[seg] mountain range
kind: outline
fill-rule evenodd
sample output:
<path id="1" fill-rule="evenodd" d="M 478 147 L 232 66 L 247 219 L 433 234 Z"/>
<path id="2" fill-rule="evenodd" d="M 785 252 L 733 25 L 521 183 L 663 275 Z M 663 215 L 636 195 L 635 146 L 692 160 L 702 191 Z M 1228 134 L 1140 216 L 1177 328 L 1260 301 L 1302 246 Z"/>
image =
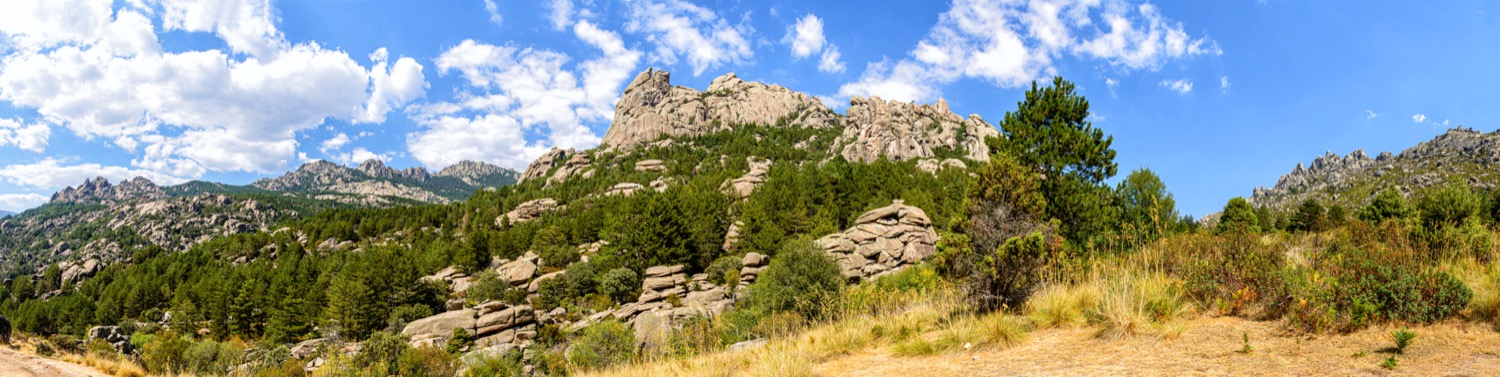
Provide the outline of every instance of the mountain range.
<path id="1" fill-rule="evenodd" d="M 425 204 L 445 204 L 466 199 L 478 191 L 514 184 L 520 175 L 514 171 L 482 162 L 463 161 L 433 174 L 420 167 L 396 170 L 377 160 L 368 160 L 353 168 L 319 160 L 308 163 L 282 176 L 258 180 L 246 186 L 200 181 L 161 187 L 142 176 L 114 184 L 99 176 L 55 193 L 47 204 L 0 220 L 0 264 L 30 272 L 55 262 L 62 262 L 65 271 L 70 267 L 93 266 L 64 276 L 87 276 L 110 263 L 127 260 L 126 250 L 155 245 L 168 250 L 182 250 L 204 241 L 231 234 L 266 231 L 275 224 L 295 220 L 332 208 L 386 207 Z"/>

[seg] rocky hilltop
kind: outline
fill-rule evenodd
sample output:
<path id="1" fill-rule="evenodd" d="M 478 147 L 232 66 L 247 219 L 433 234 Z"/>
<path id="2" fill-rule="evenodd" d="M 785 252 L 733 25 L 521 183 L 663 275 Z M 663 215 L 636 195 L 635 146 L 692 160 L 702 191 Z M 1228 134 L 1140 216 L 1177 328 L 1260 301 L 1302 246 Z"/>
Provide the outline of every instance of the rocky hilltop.
<path id="1" fill-rule="evenodd" d="M 91 179 L 76 187 L 68 187 L 54 194 L 49 202 L 101 203 L 108 204 L 131 200 L 151 200 L 165 198 L 168 194 L 151 181 L 142 177 L 137 177 L 113 186 L 105 179 L 101 177 Z"/>
<path id="2" fill-rule="evenodd" d="M 637 76 L 625 89 L 617 105 L 614 121 L 606 132 L 598 152 L 629 152 L 645 147 L 670 145 L 674 138 L 697 136 L 731 129 L 739 125 L 828 129 L 838 131 L 831 149 L 848 161 L 871 162 L 881 158 L 897 161 L 960 157 L 975 161 L 988 161 L 988 151 L 983 139 L 1000 135 L 998 130 L 977 115 L 961 116 L 952 112 L 944 99 L 928 105 L 859 97 L 852 98 L 846 116 L 835 113 L 813 96 L 780 86 L 742 80 L 731 72 L 714 79 L 705 91 L 671 85 L 670 72 L 648 69 Z M 590 177 L 594 171 L 593 151 L 553 149 L 532 162 L 518 180 L 522 182 L 544 178 L 549 185 L 575 176 Z"/>
<path id="3" fill-rule="evenodd" d="M 1361 207 L 1383 188 L 1392 187 L 1407 195 L 1424 191 L 1429 188 L 1456 181 L 1478 188 L 1493 189 L 1500 180 L 1500 174 L 1496 174 L 1496 165 L 1500 163 L 1500 133 L 1482 133 L 1468 128 L 1456 128 L 1399 153 L 1382 152 L 1372 158 L 1360 149 L 1343 156 L 1329 152 L 1306 165 L 1299 163 L 1290 173 L 1279 178 L 1275 186 L 1255 188 L 1250 201 L 1257 205 L 1265 205 L 1275 209 L 1290 209 L 1309 198 L 1353 208 Z"/>
<path id="4" fill-rule="evenodd" d="M 332 200 L 350 204 L 375 205 L 395 204 L 390 199 L 403 199 L 428 203 L 447 203 L 465 198 L 476 190 L 488 187 L 496 187 L 514 183 L 518 174 L 513 171 L 482 162 L 464 161 L 444 169 L 437 175 L 430 174 L 426 169 L 419 167 L 396 170 L 377 160 L 367 160 L 355 168 L 351 168 L 319 160 L 304 165 L 295 171 L 279 177 L 262 179 L 251 184 L 256 188 L 273 191 L 305 192 L 323 200 Z"/>

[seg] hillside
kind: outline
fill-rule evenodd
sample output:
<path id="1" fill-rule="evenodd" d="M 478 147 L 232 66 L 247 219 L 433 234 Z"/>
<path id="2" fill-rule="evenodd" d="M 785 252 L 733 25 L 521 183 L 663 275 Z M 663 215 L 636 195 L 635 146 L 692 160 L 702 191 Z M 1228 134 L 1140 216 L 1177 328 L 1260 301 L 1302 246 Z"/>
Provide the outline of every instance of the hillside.
<path id="1" fill-rule="evenodd" d="M 1394 188 L 1406 196 L 1419 196 L 1434 188 L 1450 183 L 1457 183 L 1480 189 L 1494 189 L 1500 182 L 1500 175 L 1495 167 L 1500 163 L 1500 132 L 1482 133 L 1472 129 L 1456 128 L 1396 154 L 1382 152 L 1372 158 L 1360 149 L 1342 157 L 1331 153 L 1316 158 L 1308 165 L 1298 164 L 1290 173 L 1279 178 L 1275 186 L 1268 188 L 1256 188 L 1250 199 L 1252 203 L 1280 210 L 1290 210 L 1308 199 L 1315 199 L 1327 205 L 1337 204 L 1349 208 L 1361 208 L 1383 189 Z"/>
<path id="2" fill-rule="evenodd" d="M 99 177 L 55 193 L 48 204 L 8 218 L 0 225 L 0 261 L 8 274 L 36 273 L 57 262 L 65 282 L 76 282 L 78 278 L 90 276 L 108 265 L 129 260 L 133 250 L 156 246 L 168 250 L 180 251 L 202 242 L 227 235 L 271 230 L 272 226 L 334 208 L 383 207 L 452 202 L 463 199 L 482 189 L 491 189 L 514 183 L 518 173 L 487 164 L 464 161 L 433 175 L 420 167 L 397 171 L 371 159 L 352 169 L 323 161 L 309 163 L 283 176 L 265 179 L 244 186 L 198 181 L 163 187 L 141 177 L 115 184 Z"/>

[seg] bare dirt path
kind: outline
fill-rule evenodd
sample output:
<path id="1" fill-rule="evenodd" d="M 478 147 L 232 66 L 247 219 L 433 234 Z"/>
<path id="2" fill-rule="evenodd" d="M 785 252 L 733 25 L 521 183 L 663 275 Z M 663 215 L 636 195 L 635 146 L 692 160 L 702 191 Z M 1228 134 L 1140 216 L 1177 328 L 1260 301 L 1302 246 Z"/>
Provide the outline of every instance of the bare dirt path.
<path id="1" fill-rule="evenodd" d="M 1455 322 L 1412 328 L 1419 335 L 1403 355 L 1396 355 L 1399 364 L 1393 371 L 1379 366 L 1393 352 L 1388 327 L 1377 327 L 1353 333 L 1312 337 L 1289 335 L 1280 330 L 1277 322 L 1259 322 L 1233 318 L 1202 318 L 1193 320 L 1179 336 L 1168 338 L 1140 337 L 1110 340 L 1096 338 L 1096 328 L 1051 329 L 1032 332 L 1024 342 L 1008 349 L 965 352 L 926 357 L 899 357 L 882 347 L 831 359 L 816 368 L 816 374 L 831 376 L 891 376 L 914 377 L 937 376 L 995 376 L 1018 375 L 1109 376 L 1340 375 L 1500 376 L 1500 333 L 1483 325 Z M 1248 335 L 1252 351 L 1243 354 L 1243 337 Z"/>
<path id="2" fill-rule="evenodd" d="M 108 376 L 93 369 L 79 365 L 39 357 L 17 351 L 4 346 L 0 346 L 0 376 L 10 377 L 53 376 L 78 377 L 103 377 Z"/>

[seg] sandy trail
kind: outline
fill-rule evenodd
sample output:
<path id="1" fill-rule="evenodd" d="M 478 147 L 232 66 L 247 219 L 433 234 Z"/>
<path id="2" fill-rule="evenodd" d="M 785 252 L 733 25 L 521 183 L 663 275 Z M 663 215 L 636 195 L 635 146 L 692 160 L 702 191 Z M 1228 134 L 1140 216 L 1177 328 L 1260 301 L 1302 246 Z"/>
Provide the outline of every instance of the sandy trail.
<path id="1" fill-rule="evenodd" d="M 1041 330 L 1030 334 L 1024 342 L 1008 349 L 965 352 L 926 357 L 899 357 L 884 348 L 870 349 L 854 354 L 830 359 L 815 369 L 819 376 L 891 376 L 914 377 L 937 376 L 997 376 L 1020 375 L 1109 376 L 1342 375 L 1500 376 L 1500 332 L 1472 323 L 1455 322 L 1412 328 L 1419 336 L 1403 355 L 1397 355 L 1398 367 L 1390 371 L 1379 366 L 1392 353 L 1389 327 L 1378 327 L 1347 334 L 1310 337 L 1289 335 L 1279 330 L 1277 322 L 1258 322 L 1235 318 L 1202 318 L 1193 320 L 1180 336 L 1164 339 L 1145 337 L 1105 340 L 1096 338 L 1097 329 L 1083 328 Z M 1241 353 L 1245 334 L 1249 336 L 1252 352 Z"/>
<path id="2" fill-rule="evenodd" d="M 88 367 L 55 360 L 43 358 L 20 352 L 5 346 L 0 346 L 0 376 L 9 377 L 54 376 L 77 377 L 101 377 L 108 376 Z"/>

